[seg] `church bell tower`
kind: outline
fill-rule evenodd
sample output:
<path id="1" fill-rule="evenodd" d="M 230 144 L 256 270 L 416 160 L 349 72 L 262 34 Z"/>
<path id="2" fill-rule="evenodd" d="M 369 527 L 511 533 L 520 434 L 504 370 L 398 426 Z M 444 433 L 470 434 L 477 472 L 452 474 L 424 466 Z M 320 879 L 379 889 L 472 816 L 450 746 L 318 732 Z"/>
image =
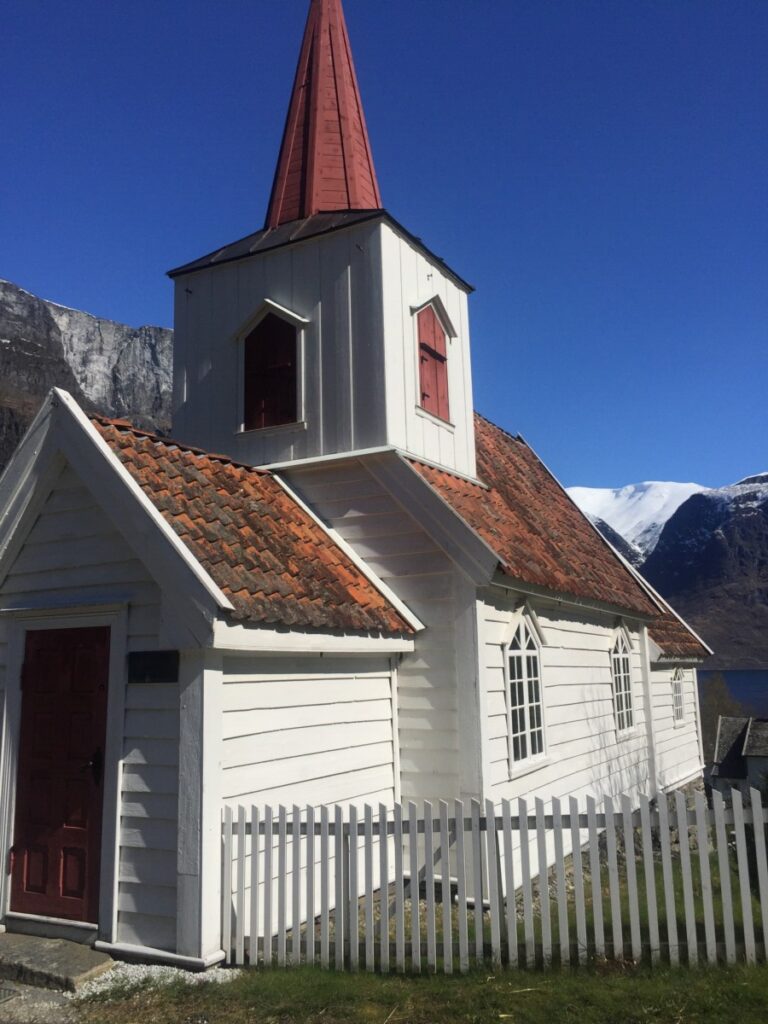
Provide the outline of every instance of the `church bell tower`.
<path id="1" fill-rule="evenodd" d="M 170 272 L 175 285 L 173 436 L 253 465 L 270 465 L 391 447 L 474 478 L 475 466 L 467 297 L 472 288 L 383 208 L 341 0 L 311 0 L 266 216 L 263 229 Z"/>

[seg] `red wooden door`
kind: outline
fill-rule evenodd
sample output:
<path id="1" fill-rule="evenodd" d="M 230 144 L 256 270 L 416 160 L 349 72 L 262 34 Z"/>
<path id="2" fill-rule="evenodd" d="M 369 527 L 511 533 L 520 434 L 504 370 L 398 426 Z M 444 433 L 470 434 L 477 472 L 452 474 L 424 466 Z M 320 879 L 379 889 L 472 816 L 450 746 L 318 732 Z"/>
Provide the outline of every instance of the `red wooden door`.
<path id="1" fill-rule="evenodd" d="M 28 631 L 22 675 L 22 700 L 11 892 L 11 911 L 93 922 L 98 922 L 99 875 L 110 630 L 106 627 Z"/>

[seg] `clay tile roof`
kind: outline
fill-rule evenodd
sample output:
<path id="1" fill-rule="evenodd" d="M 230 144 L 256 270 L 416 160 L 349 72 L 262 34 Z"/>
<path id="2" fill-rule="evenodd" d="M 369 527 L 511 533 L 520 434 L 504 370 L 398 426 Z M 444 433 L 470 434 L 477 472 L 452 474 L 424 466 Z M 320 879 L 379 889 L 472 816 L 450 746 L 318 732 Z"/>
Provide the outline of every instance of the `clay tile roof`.
<path id="1" fill-rule="evenodd" d="M 475 420 L 478 477 L 485 487 L 422 463 L 413 462 L 414 467 L 498 555 L 501 569 L 506 575 L 525 583 L 559 593 L 610 604 L 648 617 L 658 613 L 658 609 L 638 582 L 611 551 L 524 440 L 512 436 L 476 413 Z"/>
<path id="2" fill-rule="evenodd" d="M 649 634 L 654 641 L 662 650 L 666 659 L 683 658 L 703 659 L 710 653 L 678 617 L 669 611 L 652 622 L 649 626 Z"/>
<path id="3" fill-rule="evenodd" d="M 303 628 L 336 629 L 393 634 L 411 634 L 414 630 L 312 518 L 285 491 L 273 475 L 127 426 L 122 422 L 95 417 L 91 421 L 117 457 L 235 607 L 235 619 Z"/>

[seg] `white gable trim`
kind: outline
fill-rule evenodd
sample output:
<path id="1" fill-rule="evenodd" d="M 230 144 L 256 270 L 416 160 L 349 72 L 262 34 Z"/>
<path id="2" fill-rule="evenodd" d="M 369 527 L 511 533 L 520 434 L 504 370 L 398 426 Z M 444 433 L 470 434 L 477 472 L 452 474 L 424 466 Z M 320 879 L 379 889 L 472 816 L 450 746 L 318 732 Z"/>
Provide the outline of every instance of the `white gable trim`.
<path id="1" fill-rule="evenodd" d="M 410 312 L 414 316 L 430 305 L 434 308 L 436 315 L 447 335 L 451 338 L 456 338 L 458 334 L 449 316 L 441 297 L 437 293 L 426 300 L 416 305 L 410 305 Z"/>
<path id="2" fill-rule="evenodd" d="M 358 569 L 390 604 L 394 607 L 410 626 L 418 632 L 426 628 L 421 621 L 394 592 L 390 587 L 386 584 L 371 570 L 367 564 L 343 538 L 338 534 L 336 530 L 330 527 L 307 505 L 281 476 L 275 474 L 274 478 L 293 501 L 308 514 L 336 546 L 340 548 Z"/>
<path id="3" fill-rule="evenodd" d="M 393 457 L 368 457 L 364 463 L 367 469 L 412 518 L 419 522 L 443 551 L 466 575 L 475 585 L 486 585 L 491 581 L 500 558 L 493 550 L 410 464 L 399 452 Z"/>
<path id="4" fill-rule="evenodd" d="M 206 592 L 221 609 L 234 610 L 234 606 L 164 518 L 111 449 L 71 396 L 63 389 L 53 388 L 54 406 L 56 399 L 69 416 L 62 417 L 63 440 L 73 440 L 73 429 L 79 428 L 91 444 L 88 450 L 94 469 L 107 473 L 107 477 L 99 481 L 101 485 L 119 483 L 129 491 L 141 509 Z M 74 453 L 73 446 L 69 445 L 63 450 L 66 456 L 71 458 Z M 71 461 L 76 470 L 76 458 Z"/>
<path id="5" fill-rule="evenodd" d="M 252 330 L 268 313 L 273 313 L 282 319 L 286 320 L 298 327 L 302 328 L 310 323 L 309 319 L 294 311 L 268 298 L 264 298 L 253 312 L 249 315 L 232 335 L 233 340 L 239 341 Z"/>
<path id="6" fill-rule="evenodd" d="M 548 646 L 545 633 L 536 612 L 528 598 L 524 596 L 518 603 L 511 615 L 505 633 L 504 648 L 509 646 L 522 620 L 526 620 L 539 647 L 544 647 Z"/>

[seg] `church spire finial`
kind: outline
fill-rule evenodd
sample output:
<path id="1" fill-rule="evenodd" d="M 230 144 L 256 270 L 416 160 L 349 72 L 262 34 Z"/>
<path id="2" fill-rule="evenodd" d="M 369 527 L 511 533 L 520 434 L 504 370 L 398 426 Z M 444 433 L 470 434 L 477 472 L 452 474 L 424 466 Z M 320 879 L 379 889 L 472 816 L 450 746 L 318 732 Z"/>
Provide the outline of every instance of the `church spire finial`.
<path id="1" fill-rule="evenodd" d="M 379 209 L 382 205 L 343 13 L 340 0 L 311 0 L 306 26 L 267 214 L 266 227 L 270 228 L 320 212 L 353 209 Z"/>

